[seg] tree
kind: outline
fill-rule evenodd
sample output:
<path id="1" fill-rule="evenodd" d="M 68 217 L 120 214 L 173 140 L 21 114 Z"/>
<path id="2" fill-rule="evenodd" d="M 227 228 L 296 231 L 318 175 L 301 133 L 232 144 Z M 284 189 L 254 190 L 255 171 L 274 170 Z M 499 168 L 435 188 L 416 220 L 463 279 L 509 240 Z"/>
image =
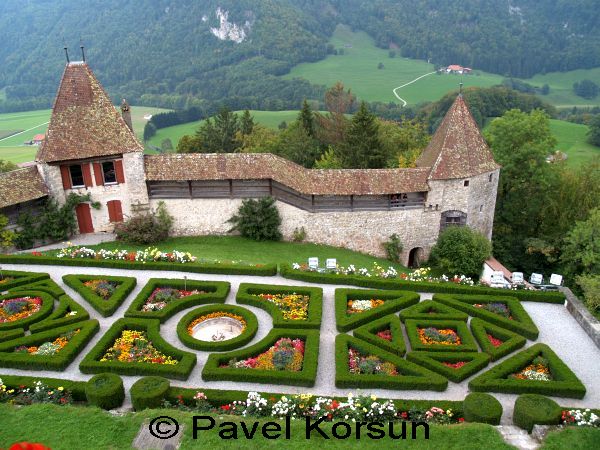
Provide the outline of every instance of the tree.
<path id="1" fill-rule="evenodd" d="M 278 139 L 277 146 L 277 153 L 294 162 L 308 168 L 313 167 L 316 159 L 320 157 L 321 153 L 317 141 L 308 135 L 301 122 L 295 120 L 287 129 L 283 130 Z"/>
<path id="2" fill-rule="evenodd" d="M 251 133 L 247 135 L 245 135 L 238 131 L 236 138 L 239 144 L 239 151 L 243 153 L 277 153 L 278 147 L 278 135 L 275 131 L 260 124 L 255 124 Z"/>
<path id="3" fill-rule="evenodd" d="M 177 145 L 176 153 L 197 153 L 202 152 L 202 144 L 200 138 L 196 136 L 184 135 L 180 139 Z"/>
<path id="4" fill-rule="evenodd" d="M 396 56 L 396 51 L 394 50 L 390 50 L 388 53 L 389 58 L 395 58 Z"/>
<path id="5" fill-rule="evenodd" d="M 384 69 L 384 64 L 381 62 L 379 62 L 377 68 L 380 70 Z"/>
<path id="6" fill-rule="evenodd" d="M 314 168 L 319 169 L 342 169 L 342 164 L 336 155 L 336 151 L 330 145 L 321 156 L 315 163 Z"/>
<path id="7" fill-rule="evenodd" d="M 600 309 L 600 275 L 596 274 L 597 275 L 592 275 L 578 276 L 576 279 L 578 285 L 579 285 L 583 292 L 586 305 L 594 312 L 598 312 Z"/>
<path id="8" fill-rule="evenodd" d="M 170 138 L 166 138 L 161 141 L 161 151 L 164 153 L 168 152 L 172 152 L 173 148 L 173 146 L 172 142 Z"/>
<path id="9" fill-rule="evenodd" d="M 548 84 L 544 84 L 541 89 L 540 91 L 541 95 L 548 95 L 550 92 L 550 88 Z"/>
<path id="10" fill-rule="evenodd" d="M 281 222 L 281 218 L 275 204 L 275 199 L 271 197 L 264 197 L 257 200 L 253 199 L 249 199 L 243 200 L 238 212 L 227 221 L 234 225 L 228 232 L 238 231 L 243 236 L 254 240 L 261 241 L 269 240 L 276 241 L 281 240 L 282 235 L 279 229 Z"/>
<path id="11" fill-rule="evenodd" d="M 388 160 L 388 156 L 379 138 L 379 126 L 376 117 L 369 111 L 365 102 L 362 102 L 358 111 L 353 117 L 344 141 L 336 150 L 338 150 L 337 155 L 345 168 L 380 168 L 385 167 Z"/>
<path id="12" fill-rule="evenodd" d="M 333 87 L 326 91 L 325 96 L 325 104 L 328 111 L 327 115 L 316 114 L 318 125 L 318 131 L 317 136 L 320 142 L 326 145 L 331 145 L 336 146 L 344 141 L 346 129 L 348 125 L 349 121 L 344 114 L 349 113 L 354 102 L 355 98 L 350 89 L 346 90 L 341 82 L 337 82 Z"/>
<path id="13" fill-rule="evenodd" d="M 426 125 L 416 119 L 410 120 L 404 120 L 401 122 L 394 122 L 379 119 L 379 138 L 386 154 L 391 156 L 387 166 L 394 167 L 414 167 L 414 163 L 422 151 L 428 144 L 430 137 L 426 130 Z"/>
<path id="14" fill-rule="evenodd" d="M 8 218 L 4 215 L 0 214 L 0 249 L 6 249 L 12 247 L 18 235 L 14 231 L 5 229 L 9 222 Z"/>
<path id="15" fill-rule="evenodd" d="M 561 261 L 565 271 L 568 276 L 583 275 L 595 275 L 600 274 L 600 208 L 596 208 L 591 211 L 588 220 L 577 222 L 565 239 L 565 244 L 561 257 Z"/>
<path id="16" fill-rule="evenodd" d="M 442 269 L 449 275 L 465 275 L 473 277 L 478 277 L 482 270 L 483 263 L 491 254 L 491 243 L 480 233 L 464 226 L 450 226 L 443 231 L 438 238 L 437 242 L 431 252 L 431 262 Z"/>
<path id="17" fill-rule="evenodd" d="M 239 128 L 240 132 L 244 135 L 250 135 L 252 132 L 255 125 L 254 118 L 246 108 L 243 113 L 240 119 L 240 124 Z"/>
<path id="18" fill-rule="evenodd" d="M 11 172 L 9 171 L 15 170 L 19 167 L 18 166 L 12 162 L 7 160 L 1 160 L 0 158 L 0 173 Z"/>
<path id="19" fill-rule="evenodd" d="M 200 127 L 195 136 L 199 138 L 202 144 L 202 152 L 209 153 L 231 153 L 237 150 L 238 144 L 235 138 L 236 134 L 239 130 L 238 116 L 226 107 L 220 110 L 218 114 L 212 118 L 208 118 Z"/>
<path id="20" fill-rule="evenodd" d="M 600 146 L 600 114 L 596 114 L 590 121 L 589 125 L 588 138 L 588 142 L 593 145 Z"/>
<path id="21" fill-rule="evenodd" d="M 573 85 L 573 89 L 576 95 L 586 99 L 592 99 L 596 97 L 599 92 L 599 88 L 597 84 L 591 80 L 585 79 L 579 82 L 575 82 Z"/>
<path id="22" fill-rule="evenodd" d="M 150 140 L 156 133 L 156 129 L 155 125 L 151 122 L 150 121 L 145 124 L 143 134 L 143 141 L 146 142 Z"/>
<path id="23" fill-rule="evenodd" d="M 311 137 L 315 137 L 315 121 L 313 113 L 306 99 L 304 99 L 301 110 L 298 116 L 298 120 L 301 124 L 307 134 Z"/>

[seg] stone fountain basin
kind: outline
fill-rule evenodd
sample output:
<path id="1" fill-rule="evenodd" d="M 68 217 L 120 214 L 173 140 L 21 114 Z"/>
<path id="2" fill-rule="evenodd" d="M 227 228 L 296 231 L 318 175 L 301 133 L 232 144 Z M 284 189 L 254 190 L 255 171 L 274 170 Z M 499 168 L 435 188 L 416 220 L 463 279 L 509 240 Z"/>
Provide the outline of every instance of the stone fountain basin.
<path id="1" fill-rule="evenodd" d="M 208 319 L 196 325 L 192 330 L 192 337 L 202 341 L 215 342 L 212 337 L 221 334 L 225 337 L 218 341 L 223 341 L 232 339 L 238 336 L 242 333 L 244 326 L 240 321 L 229 317 L 218 317 L 214 318 Z"/>

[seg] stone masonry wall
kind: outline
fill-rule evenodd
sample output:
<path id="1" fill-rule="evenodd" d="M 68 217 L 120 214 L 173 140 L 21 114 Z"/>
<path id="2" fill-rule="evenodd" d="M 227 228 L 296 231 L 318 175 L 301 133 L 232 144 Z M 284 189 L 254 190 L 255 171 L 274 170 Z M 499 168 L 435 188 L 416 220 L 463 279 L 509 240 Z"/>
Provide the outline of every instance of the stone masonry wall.
<path id="1" fill-rule="evenodd" d="M 65 193 L 63 187 L 61 174 L 59 166 L 53 166 L 41 163 L 37 163 L 38 170 L 42 176 L 45 181 L 49 191 L 50 196 L 57 200 L 59 204 L 64 204 L 66 200 Z"/>
<path id="2" fill-rule="evenodd" d="M 468 210 L 467 223 L 469 226 L 479 231 L 491 240 L 492 234 L 496 199 L 499 176 L 499 170 L 483 174 L 470 179 L 469 206 Z"/>

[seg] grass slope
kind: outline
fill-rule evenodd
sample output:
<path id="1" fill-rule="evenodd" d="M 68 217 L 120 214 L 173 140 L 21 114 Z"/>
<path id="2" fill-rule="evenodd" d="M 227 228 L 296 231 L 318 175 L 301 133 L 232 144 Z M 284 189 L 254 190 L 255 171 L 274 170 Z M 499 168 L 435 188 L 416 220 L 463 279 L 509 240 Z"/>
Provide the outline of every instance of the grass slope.
<path id="1" fill-rule="evenodd" d="M 46 133 L 47 126 L 46 122 L 50 121 L 51 109 L 24 112 L 0 114 L 0 136 L 4 131 L 17 130 L 31 130 L 19 135 L 12 136 L 6 139 L 0 140 L 0 158 L 17 163 L 29 161 L 33 160 L 38 149 L 37 146 L 24 145 L 24 142 L 31 140 L 34 135 Z M 156 113 L 168 111 L 160 108 L 135 106 L 131 108 L 132 114 L 132 121 L 136 135 L 141 139 L 146 121 L 143 116 L 147 114 L 156 114 Z"/>
<path id="2" fill-rule="evenodd" d="M 585 125 L 558 120 L 550 119 L 550 128 L 557 141 L 556 149 L 568 154 L 567 164 L 571 166 L 578 166 L 588 162 L 592 159 L 600 157 L 600 147 L 591 144 L 587 142 L 587 133 L 589 128 Z"/>
<path id="3" fill-rule="evenodd" d="M 530 79 L 522 80 L 540 88 L 544 84 L 548 84 L 550 88 L 550 93 L 546 96 L 542 96 L 543 99 L 556 106 L 565 108 L 575 106 L 596 106 L 600 105 L 600 95 L 590 101 L 576 95 L 573 91 L 573 84 L 584 79 L 590 79 L 600 86 L 600 67 L 590 69 L 582 69 L 565 72 L 554 72 L 535 76 Z"/>
<path id="4" fill-rule="evenodd" d="M 375 261 L 384 267 L 392 266 L 401 271 L 407 271 L 404 267 L 381 258 L 377 258 L 364 254 L 341 248 L 308 243 L 280 242 L 257 242 L 237 236 L 199 236 L 189 237 L 171 238 L 156 245 L 161 251 L 170 251 L 175 250 L 189 252 L 201 259 L 226 261 L 231 260 L 265 264 L 270 263 L 292 262 L 305 263 L 309 257 L 319 257 L 322 267 L 326 258 L 337 258 L 339 264 L 345 266 L 353 263 L 357 268 L 364 267 L 371 268 Z M 121 248 L 129 250 L 143 249 L 147 247 L 124 244 L 116 241 L 89 247 L 94 248 L 114 249 Z"/>

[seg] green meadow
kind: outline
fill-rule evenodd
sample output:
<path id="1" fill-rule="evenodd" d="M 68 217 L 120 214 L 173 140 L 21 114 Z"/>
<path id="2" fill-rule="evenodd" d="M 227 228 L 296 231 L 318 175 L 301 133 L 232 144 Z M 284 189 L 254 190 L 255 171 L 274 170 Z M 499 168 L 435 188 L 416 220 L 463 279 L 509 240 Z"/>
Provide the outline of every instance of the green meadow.
<path id="1" fill-rule="evenodd" d="M 530 79 L 522 80 L 528 83 L 540 87 L 547 83 L 550 88 L 550 93 L 546 96 L 541 97 L 546 101 L 560 108 L 566 108 L 576 106 L 600 106 L 600 95 L 590 101 L 574 94 L 573 89 L 573 84 L 584 79 L 590 79 L 600 86 L 600 66 L 599 68 L 575 70 L 567 72 L 555 72 L 542 75 L 537 75 Z"/>
<path id="2" fill-rule="evenodd" d="M 587 137 L 588 127 L 585 125 L 572 123 L 564 121 L 551 119 L 550 122 L 550 128 L 557 141 L 556 150 L 560 150 L 568 155 L 567 160 L 567 164 L 571 166 L 577 166 L 589 162 L 591 159 L 600 157 L 600 147 L 595 146 L 587 142 Z"/>

